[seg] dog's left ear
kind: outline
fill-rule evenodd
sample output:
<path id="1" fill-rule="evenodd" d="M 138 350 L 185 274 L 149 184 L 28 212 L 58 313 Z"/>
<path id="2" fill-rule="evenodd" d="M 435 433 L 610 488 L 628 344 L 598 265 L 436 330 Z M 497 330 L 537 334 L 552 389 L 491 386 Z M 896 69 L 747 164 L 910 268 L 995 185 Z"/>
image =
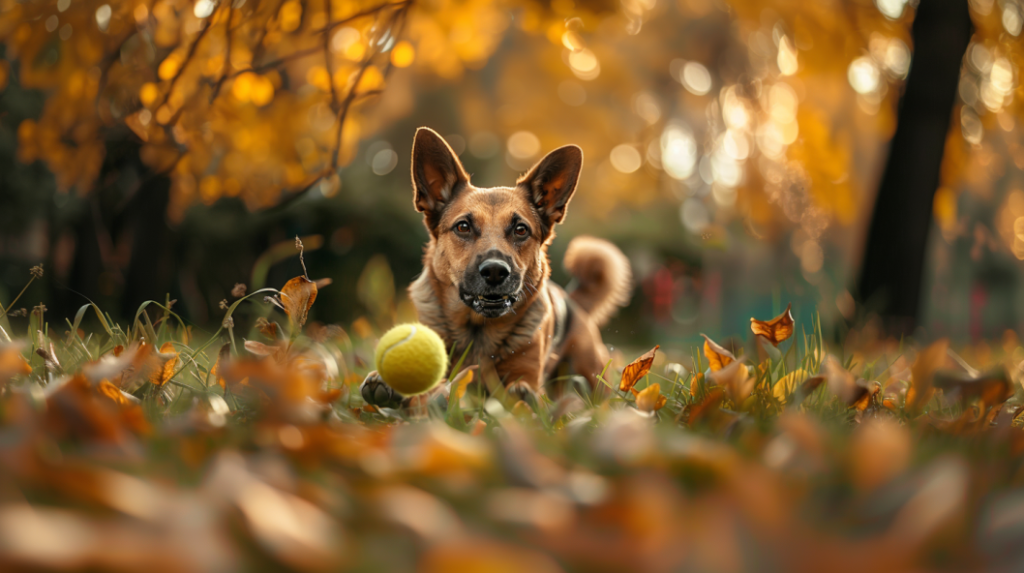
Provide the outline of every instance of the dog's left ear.
<path id="1" fill-rule="evenodd" d="M 582 149 L 574 145 L 567 145 L 549 153 L 524 175 L 517 180 L 517 185 L 527 192 L 530 200 L 537 209 L 547 230 L 564 219 L 568 204 L 576 188 L 583 161 Z"/>

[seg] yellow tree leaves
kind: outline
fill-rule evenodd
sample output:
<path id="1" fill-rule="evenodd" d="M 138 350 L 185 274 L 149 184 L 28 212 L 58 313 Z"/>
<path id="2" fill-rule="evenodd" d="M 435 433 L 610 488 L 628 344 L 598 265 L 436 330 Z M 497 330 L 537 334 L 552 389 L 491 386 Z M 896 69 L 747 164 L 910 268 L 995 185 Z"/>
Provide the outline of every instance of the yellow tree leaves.
<path id="1" fill-rule="evenodd" d="M 754 334 L 765 338 L 775 346 L 791 337 L 794 330 L 794 320 L 790 310 L 792 305 L 790 304 L 782 314 L 768 321 L 763 321 L 751 318 L 751 329 Z"/>

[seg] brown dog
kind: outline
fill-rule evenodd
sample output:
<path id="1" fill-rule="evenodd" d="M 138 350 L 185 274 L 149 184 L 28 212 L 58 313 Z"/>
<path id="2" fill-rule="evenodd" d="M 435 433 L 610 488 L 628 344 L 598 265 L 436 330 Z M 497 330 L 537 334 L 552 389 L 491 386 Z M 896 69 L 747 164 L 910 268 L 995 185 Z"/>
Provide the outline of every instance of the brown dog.
<path id="1" fill-rule="evenodd" d="M 524 399 L 543 392 L 543 383 L 561 361 L 568 361 L 575 373 L 585 376 L 593 390 L 609 358 L 598 329 L 629 297 L 631 278 L 629 262 L 619 249 L 609 242 L 590 237 L 578 237 L 569 244 L 563 264 L 575 278 L 576 287 L 568 294 L 549 280 L 550 270 L 547 248 L 554 236 L 554 226 L 562 221 L 577 184 L 583 160 L 581 148 L 571 145 L 551 151 L 512 187 L 476 188 L 450 146 L 433 130 L 420 127 L 415 136 L 412 157 L 412 177 L 415 208 L 422 213 L 430 238 L 423 257 L 424 271 L 409 288 L 410 297 L 417 310 L 420 321 L 438 332 L 457 358 L 469 349 L 467 364 L 480 364 L 483 373 L 495 373 L 510 394 Z"/>

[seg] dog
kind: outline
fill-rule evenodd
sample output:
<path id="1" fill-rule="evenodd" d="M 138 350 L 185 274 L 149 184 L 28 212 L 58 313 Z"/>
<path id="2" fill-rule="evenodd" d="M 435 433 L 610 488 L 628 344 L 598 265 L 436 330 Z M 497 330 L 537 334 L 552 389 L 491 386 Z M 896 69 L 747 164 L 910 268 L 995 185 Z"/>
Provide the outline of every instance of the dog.
<path id="1" fill-rule="evenodd" d="M 600 386 L 598 378 L 610 360 L 599 331 L 617 309 L 629 301 L 632 280 L 629 259 L 612 243 L 586 235 L 575 238 L 567 247 L 564 264 L 576 284 L 568 293 L 550 280 L 550 265 L 547 250 L 555 235 L 555 226 L 564 220 L 582 168 L 583 152 L 577 145 L 566 145 L 547 154 L 511 187 L 482 188 L 474 186 L 455 152 L 437 132 L 422 126 L 415 134 L 412 156 L 413 204 L 422 217 L 430 237 L 423 256 L 423 271 L 407 290 L 421 322 L 438 332 L 456 359 L 467 354 L 466 364 L 479 364 L 482 374 L 496 376 L 512 398 L 531 400 L 545 392 L 545 381 L 563 361 L 587 381 L 592 392 Z M 373 397 L 364 384 L 364 397 Z"/>

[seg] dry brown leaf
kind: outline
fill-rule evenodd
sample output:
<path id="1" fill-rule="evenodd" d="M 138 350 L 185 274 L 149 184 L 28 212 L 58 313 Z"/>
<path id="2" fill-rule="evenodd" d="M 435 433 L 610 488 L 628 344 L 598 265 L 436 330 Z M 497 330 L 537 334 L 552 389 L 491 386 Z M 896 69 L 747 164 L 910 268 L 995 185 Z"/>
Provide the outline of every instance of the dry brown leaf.
<path id="1" fill-rule="evenodd" d="M 840 361 L 832 355 L 827 355 L 822 365 L 822 374 L 827 382 L 829 391 L 845 403 L 849 404 L 859 398 L 861 389 L 858 387 L 856 378 L 852 373 L 845 369 Z"/>
<path id="2" fill-rule="evenodd" d="M 724 391 L 720 388 L 711 388 L 701 403 L 691 406 L 689 411 L 689 415 L 687 423 L 692 426 L 716 409 L 721 402 L 725 397 Z"/>
<path id="3" fill-rule="evenodd" d="M 786 404 L 790 395 L 797 391 L 798 385 L 810 376 L 809 372 L 801 368 L 787 374 L 778 380 L 773 387 L 773 396 L 782 404 Z"/>
<path id="4" fill-rule="evenodd" d="M 101 394 L 111 399 L 112 401 L 120 406 L 129 406 L 137 402 L 137 399 L 119 389 L 107 379 L 102 379 L 97 386 L 97 391 Z"/>
<path id="5" fill-rule="evenodd" d="M 750 395 L 754 388 L 756 378 L 751 376 L 746 365 L 739 361 L 735 361 L 719 371 L 712 372 L 710 376 L 713 381 L 719 386 L 723 388 L 733 403 L 739 405 Z"/>
<path id="6" fill-rule="evenodd" d="M 950 395 L 957 393 L 965 401 L 979 399 L 983 404 L 984 409 L 1001 404 L 1013 395 L 1013 387 L 1005 370 L 999 370 L 983 374 L 975 378 L 964 377 L 939 373 L 933 376 L 933 385 Z"/>
<path id="7" fill-rule="evenodd" d="M 455 393 L 457 398 L 460 399 L 466 394 L 467 386 L 474 380 L 474 371 L 477 367 L 477 365 L 473 365 L 462 370 L 452 380 L 449 391 Z"/>
<path id="8" fill-rule="evenodd" d="M 210 371 L 210 375 L 215 379 L 217 384 L 224 390 L 226 387 L 226 382 L 221 372 L 223 368 L 230 356 L 230 344 L 224 344 L 219 351 L 217 360 Z"/>
<path id="9" fill-rule="evenodd" d="M 259 317 L 256 322 L 255 327 L 263 335 L 272 340 L 276 340 L 279 329 L 277 322 L 271 322 L 263 317 Z"/>
<path id="10" fill-rule="evenodd" d="M 704 373 L 697 373 L 693 378 L 690 385 L 690 396 L 696 397 L 698 393 L 700 387 L 703 386 L 704 380 Z"/>
<path id="11" fill-rule="evenodd" d="M 751 329 L 753 333 L 764 337 L 775 346 L 791 337 L 794 331 L 794 320 L 791 313 L 791 303 L 783 313 L 768 321 L 762 321 L 751 317 Z"/>
<path id="12" fill-rule="evenodd" d="M 656 352 L 661 347 L 657 344 L 653 349 L 644 354 L 629 364 L 625 367 L 620 381 L 619 390 L 623 392 L 631 390 L 639 380 L 646 376 L 652 366 Z"/>
<path id="13" fill-rule="evenodd" d="M 16 342 L 3 345 L 0 349 L 0 387 L 5 386 L 14 376 L 31 374 L 32 370 L 28 363 L 20 352 L 24 344 Z"/>
<path id="14" fill-rule="evenodd" d="M 707 335 L 701 334 L 705 339 L 704 348 L 705 357 L 707 358 L 711 371 L 714 372 L 724 368 L 735 361 L 736 357 L 730 352 L 710 339 Z"/>
<path id="15" fill-rule="evenodd" d="M 280 305 L 294 325 L 301 327 L 306 323 L 309 310 L 315 301 L 318 291 L 317 283 L 303 276 L 299 276 L 288 281 L 280 291 Z"/>
<path id="16" fill-rule="evenodd" d="M 949 343 L 948 339 L 943 338 L 933 343 L 919 353 L 911 368 L 912 376 L 911 385 L 907 392 L 905 406 L 908 411 L 914 414 L 919 413 L 924 406 L 930 400 L 934 393 L 933 380 L 935 371 L 940 367 L 945 360 Z"/>
<path id="17" fill-rule="evenodd" d="M 168 382 L 174 374 L 177 364 L 178 354 L 174 349 L 174 345 L 170 342 L 166 342 L 161 347 L 159 353 L 155 353 L 159 363 L 158 368 L 154 370 L 149 379 L 151 383 L 157 386 L 162 386 Z"/>
<path id="18" fill-rule="evenodd" d="M 660 393 L 660 384 L 654 383 L 638 393 L 635 389 L 631 389 L 635 395 L 636 407 L 640 410 L 646 412 L 651 412 L 659 410 L 667 404 L 667 398 Z"/>
<path id="19" fill-rule="evenodd" d="M 852 397 L 848 401 L 848 406 L 859 411 L 863 411 L 871 404 L 872 398 L 880 393 L 881 389 L 880 383 L 873 381 L 857 380 Z"/>
<path id="20" fill-rule="evenodd" d="M 889 481 L 903 472 L 909 465 L 912 448 L 912 438 L 910 432 L 898 422 L 890 418 L 883 417 L 866 420 L 854 433 L 848 449 L 852 482 L 862 489 L 871 490 Z"/>

